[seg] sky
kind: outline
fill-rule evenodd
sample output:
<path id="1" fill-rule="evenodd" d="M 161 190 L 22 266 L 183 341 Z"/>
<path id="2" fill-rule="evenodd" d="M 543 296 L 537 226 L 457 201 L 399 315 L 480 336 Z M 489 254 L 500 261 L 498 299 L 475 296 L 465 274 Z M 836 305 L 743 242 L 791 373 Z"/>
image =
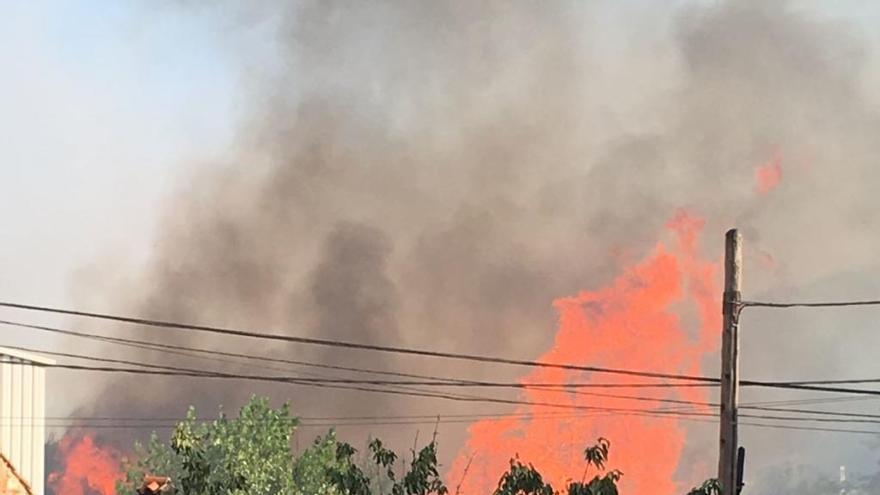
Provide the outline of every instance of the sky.
<path id="1" fill-rule="evenodd" d="M 75 294 L 76 279 L 88 275 L 91 266 L 130 268 L 150 255 L 160 205 L 195 168 L 219 162 L 236 146 L 236 131 L 244 118 L 250 90 L 249 69 L 270 71 L 275 55 L 271 38 L 258 31 L 233 29 L 206 17 L 204 12 L 156 3 L 100 0 L 76 1 L 0 2 L 0 211 L 4 212 L 0 240 L 0 300 L 70 307 L 79 301 L 100 299 L 102 294 Z M 870 29 L 880 24 L 880 6 L 877 2 L 805 0 L 794 4 L 857 25 L 870 43 L 880 44 L 880 35 Z M 38 339 L 17 330 L 4 329 L 8 336 L 31 343 Z M 663 2 L 638 0 L 628 3 L 657 9 Z M 880 76 L 870 74 L 867 80 L 880 82 Z"/>
<path id="2" fill-rule="evenodd" d="M 72 301 L 70 280 L 93 263 L 114 263 L 120 254 L 135 260 L 148 256 L 158 204 L 172 191 L 177 178 L 197 164 L 209 163 L 234 145 L 234 136 L 247 86 L 240 52 L 231 49 L 225 38 L 232 32 L 217 27 L 197 11 L 167 8 L 163 4 L 105 0 L 57 1 L 3 2 L 0 6 L 0 101 L 0 208 L 7 213 L 0 237 L 0 295 L 8 299 L 63 305 Z M 869 1 L 824 2 L 808 0 L 796 4 L 869 27 L 880 19 L 880 5 Z M 251 44 L 256 50 L 271 51 L 271 44 L 262 39 L 263 45 Z M 267 53 L 247 53 L 245 59 L 260 61 Z"/>
<path id="3" fill-rule="evenodd" d="M 0 8 L 0 109 L 0 205 L 7 214 L 0 244 L 0 291 L 4 297 L 58 304 L 70 303 L 70 279 L 91 263 L 113 263 L 112 252 L 138 258 L 147 254 L 157 206 L 180 172 L 191 163 L 209 159 L 230 144 L 236 113 L 236 76 L 218 33 L 194 18 L 145 11 L 135 3 L 103 1 L 85 2 L 4 2 Z"/>

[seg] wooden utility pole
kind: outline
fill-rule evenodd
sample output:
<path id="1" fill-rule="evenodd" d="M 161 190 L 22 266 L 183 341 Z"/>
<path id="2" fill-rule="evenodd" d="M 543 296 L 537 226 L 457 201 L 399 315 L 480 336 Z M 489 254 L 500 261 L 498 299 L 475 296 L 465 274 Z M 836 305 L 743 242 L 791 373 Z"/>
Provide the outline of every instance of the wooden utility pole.
<path id="1" fill-rule="evenodd" d="M 738 489 L 737 482 L 737 459 L 738 441 L 737 414 L 739 379 L 739 306 L 741 301 L 742 251 L 742 237 L 735 228 L 726 233 L 725 252 L 725 268 L 723 303 L 723 324 L 720 413 L 720 447 L 718 477 L 724 495 L 736 495 Z"/>

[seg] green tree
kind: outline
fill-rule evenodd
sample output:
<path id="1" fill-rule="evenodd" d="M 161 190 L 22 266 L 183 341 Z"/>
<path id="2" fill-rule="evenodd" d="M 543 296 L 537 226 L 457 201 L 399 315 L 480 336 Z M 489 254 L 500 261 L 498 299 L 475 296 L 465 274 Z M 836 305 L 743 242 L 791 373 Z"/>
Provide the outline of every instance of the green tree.
<path id="1" fill-rule="evenodd" d="M 199 423 L 192 407 L 188 413 L 186 419 L 176 427 L 169 444 L 162 444 L 154 434 L 147 446 L 139 445 L 135 448 L 136 456 L 134 461 L 129 463 L 126 478 L 119 488 L 120 493 L 132 493 L 148 473 L 171 476 L 180 492 L 189 495 L 273 495 L 292 492 L 293 472 L 293 461 L 290 443 L 297 421 L 291 414 L 288 404 L 274 410 L 265 399 L 255 399 L 241 409 L 238 418 L 231 419 L 222 414 L 216 421 Z"/>
<path id="2" fill-rule="evenodd" d="M 525 465 L 520 462 L 518 457 L 510 460 L 510 468 L 501 477 L 493 495 L 554 495 L 557 493 L 549 483 L 545 483 L 541 474 L 531 464 Z"/>
<path id="3" fill-rule="evenodd" d="M 721 490 L 720 484 L 717 479 L 711 479 L 706 481 L 699 486 L 692 489 L 687 495 L 721 495 L 722 491 Z"/>
<path id="4" fill-rule="evenodd" d="M 316 439 L 313 445 L 304 452 L 300 457 L 295 460 L 293 468 L 294 494 L 335 495 L 343 494 L 331 480 L 330 472 L 344 472 L 347 468 L 344 464 L 349 460 L 343 456 L 341 462 L 338 450 L 338 443 L 335 434 L 332 430 L 326 436 Z"/>
<path id="5" fill-rule="evenodd" d="M 621 471 L 614 469 L 610 470 L 606 469 L 610 451 L 610 442 L 606 439 L 600 437 L 595 445 L 585 449 L 584 456 L 586 463 L 580 482 L 569 481 L 565 494 L 570 495 L 619 495 L 618 483 L 623 475 Z M 525 465 L 516 457 L 510 460 L 510 467 L 501 477 L 493 495 L 560 495 L 559 491 L 555 490 L 550 483 L 545 482 L 539 471 L 531 464 Z M 705 482 L 700 486 L 691 490 L 687 495 L 722 495 L 717 480 L 712 479 Z M 596 473 L 588 482 L 586 480 L 591 469 Z"/>
<path id="6" fill-rule="evenodd" d="M 437 461 L 436 439 L 417 452 L 413 452 L 413 458 L 402 477 L 397 472 L 398 455 L 385 447 L 379 439 L 372 440 L 368 445 L 369 457 L 363 469 L 355 459 L 356 450 L 347 443 L 339 442 L 332 431 L 327 436 L 320 438 L 301 456 L 294 462 L 294 484 L 298 493 L 322 495 L 445 495 L 448 491 L 439 474 Z"/>
<path id="7" fill-rule="evenodd" d="M 198 422 L 194 410 L 190 409 L 185 420 L 178 424 L 169 442 L 164 444 L 154 433 L 146 445 L 136 444 L 134 457 L 127 464 L 127 478 L 117 486 L 119 494 L 133 494 L 147 473 L 171 476 L 181 495 L 445 495 L 449 492 L 438 472 L 436 435 L 429 444 L 418 451 L 413 450 L 410 463 L 402 463 L 399 456 L 377 439 L 370 440 L 361 459 L 356 458 L 357 450 L 347 443 L 338 440 L 333 430 L 320 437 L 296 459 L 292 454 L 291 443 L 298 421 L 292 416 L 288 404 L 273 410 L 266 398 L 255 398 L 242 408 L 237 418 L 231 419 L 223 415 L 211 422 Z M 624 473 L 607 467 L 611 443 L 600 437 L 597 443 L 584 451 L 585 466 L 580 481 L 569 481 L 565 495 L 618 495 L 618 483 Z M 500 478 L 494 495 L 560 495 L 533 465 L 524 463 L 514 456 L 509 468 Z M 708 480 L 687 495 L 720 495 L 721 491 L 716 480 Z"/>
<path id="8" fill-rule="evenodd" d="M 274 410 L 265 398 L 255 398 L 242 408 L 237 418 L 231 419 L 224 415 L 212 422 L 198 422 L 194 410 L 190 409 L 185 420 L 178 424 L 169 442 L 164 444 L 154 433 L 146 445 L 136 444 L 134 457 L 126 462 L 127 477 L 116 487 L 119 493 L 135 493 L 147 473 L 171 476 L 179 492 L 185 495 L 445 495 L 448 491 L 438 473 L 436 438 L 418 452 L 412 451 L 412 461 L 406 466 L 398 466 L 398 456 L 375 439 L 368 446 L 369 457 L 362 462 L 371 474 L 367 475 L 355 457 L 357 450 L 347 443 L 339 441 L 333 431 L 315 440 L 314 444 L 295 460 L 291 448 L 291 443 L 298 421 L 292 416 L 288 404 Z M 397 472 L 405 467 L 401 476 Z"/>
<path id="9" fill-rule="evenodd" d="M 606 439 L 600 437 L 595 445 L 585 449 L 584 454 L 586 464 L 581 482 L 569 482 L 566 493 L 570 495 L 618 495 L 617 484 L 623 473 L 618 470 L 606 470 L 610 447 L 610 442 Z M 551 484 L 545 482 L 540 474 L 531 464 L 525 465 L 515 458 L 510 460 L 510 468 L 502 476 L 493 495 L 559 495 L 558 491 L 554 490 Z M 597 473 L 589 482 L 585 481 L 590 469 L 594 469 Z"/>

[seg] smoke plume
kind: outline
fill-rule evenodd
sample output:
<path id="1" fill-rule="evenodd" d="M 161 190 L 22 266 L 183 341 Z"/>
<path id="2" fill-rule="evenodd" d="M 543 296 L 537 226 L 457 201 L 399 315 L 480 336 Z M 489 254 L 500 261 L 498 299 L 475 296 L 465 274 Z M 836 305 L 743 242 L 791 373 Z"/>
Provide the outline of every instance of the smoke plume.
<path id="1" fill-rule="evenodd" d="M 847 298 L 876 293 L 878 208 L 874 190 L 880 182 L 880 117 L 865 79 L 874 67 L 875 49 L 853 28 L 787 2 L 740 1 L 640 6 L 610 2 L 359 2 L 325 1 L 243 7 L 232 4 L 209 12 L 225 29 L 262 32 L 273 39 L 277 68 L 262 74 L 244 61 L 253 104 L 226 161 L 201 168 L 168 199 L 149 266 L 119 286 L 88 287 L 111 295 L 91 307 L 157 318 L 323 338 L 534 359 L 552 344 L 556 320 L 552 300 L 612 281 L 620 265 L 649 253 L 674 211 L 686 206 L 708 219 L 703 244 L 712 259 L 719 257 L 723 230 L 736 224 L 747 237 L 746 286 L 750 298 Z M 83 415 L 180 416 L 191 403 L 207 414 L 235 408 L 255 392 L 286 400 L 304 417 L 474 412 L 474 406 L 360 392 L 220 381 L 113 377 L 83 409 Z M 880 342 L 865 311 L 855 315 L 751 313 L 744 320 L 743 366 L 745 378 L 784 379 L 861 376 L 872 369 L 865 351 Z M 151 340 L 370 368 L 473 378 L 515 379 L 523 370 L 218 338 L 161 330 L 126 327 L 125 334 Z M 745 431 L 750 467 L 783 459 L 837 466 L 835 456 L 848 457 L 847 438 L 813 433 Z M 713 455 L 714 429 L 692 437 L 685 449 L 685 461 Z M 441 449 L 448 460 L 464 440 L 464 427 L 441 425 Z M 756 194 L 758 169 L 771 162 L 783 172 L 763 194 Z M 144 351 L 128 354 L 130 359 L 182 364 L 179 357 Z M 413 429 L 372 433 L 411 443 Z M 210 369 L 254 369 L 204 362 Z M 825 438 L 832 449 L 809 449 Z M 704 364 L 707 374 L 718 369 L 715 360 Z M 161 14 L 193 8 L 185 3 Z"/>

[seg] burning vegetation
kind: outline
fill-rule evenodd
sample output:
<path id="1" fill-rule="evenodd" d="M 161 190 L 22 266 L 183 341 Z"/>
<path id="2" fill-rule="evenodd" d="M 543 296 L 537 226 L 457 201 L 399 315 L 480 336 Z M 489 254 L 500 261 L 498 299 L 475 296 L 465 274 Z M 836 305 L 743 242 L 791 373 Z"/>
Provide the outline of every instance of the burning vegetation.
<path id="1" fill-rule="evenodd" d="M 719 296 L 717 262 L 700 258 L 697 241 L 703 221 L 683 211 L 668 225 L 677 238 L 672 248 L 659 243 L 647 259 L 627 269 L 607 287 L 556 300 L 555 305 L 561 316 L 553 347 L 539 358 L 541 362 L 652 370 L 675 374 L 699 372 L 703 358 L 718 347 L 717 331 L 721 323 L 716 309 Z M 517 411 L 526 417 L 500 420 L 480 420 L 469 427 L 470 439 L 453 464 L 448 480 L 463 479 L 462 494 L 491 493 L 512 452 L 537 467 L 553 485 L 562 487 L 582 460 L 583 446 L 600 436 L 616 439 L 615 464 L 626 474 L 622 482 L 624 492 L 657 495 L 677 494 L 675 477 L 687 435 L 679 417 L 633 410 L 632 389 L 598 389 L 548 390 L 541 388 L 526 388 L 525 397 L 534 404 L 560 404 L 582 409 L 576 413 L 542 405 L 524 406 Z M 624 384 L 633 377 L 574 372 L 555 369 L 539 369 L 522 378 L 524 384 L 588 382 L 598 384 Z M 648 406 L 659 409 L 669 399 L 708 402 L 708 391 L 689 387 L 671 388 L 650 393 L 657 401 L 646 400 Z M 687 325 L 679 314 L 682 302 L 691 305 L 697 316 Z M 693 412 L 710 412 L 707 407 Z M 607 414 L 616 409 L 623 414 Z"/>
<path id="2" fill-rule="evenodd" d="M 87 430 L 75 429 L 66 433 L 55 448 L 55 464 L 59 466 L 59 470 L 52 472 L 48 475 L 47 487 L 50 493 L 57 495 L 116 495 L 116 482 L 123 478 L 122 467 L 122 453 L 111 446 L 96 441 L 96 434 Z"/>
<path id="3" fill-rule="evenodd" d="M 659 406 L 673 399 L 707 403 L 708 393 L 703 389 L 670 387 L 652 393 L 646 403 L 660 412 L 636 408 L 627 393 L 584 388 L 570 390 L 541 388 L 540 383 L 584 383 L 624 386 L 631 377 L 540 368 L 520 379 L 527 387 L 521 398 L 534 405 L 520 407 L 510 419 L 484 419 L 469 426 L 470 438 L 446 474 L 447 485 L 456 483 L 461 494 L 491 493 L 498 484 L 498 477 L 507 469 L 511 454 L 543 471 L 546 481 L 561 487 L 568 482 L 574 468 L 583 464 L 583 446 L 602 434 L 617 440 L 616 465 L 628 475 L 622 481 L 623 490 L 634 493 L 671 495 L 681 488 L 674 480 L 687 436 L 679 415 L 665 415 Z M 683 210 L 667 226 L 674 238 L 671 248 L 664 243 L 657 244 L 648 258 L 628 268 L 607 287 L 556 300 L 560 324 L 551 349 L 539 357 L 539 362 L 654 370 L 665 373 L 699 373 L 703 357 L 717 348 L 717 330 L 720 324 L 715 305 L 719 297 L 717 262 L 700 258 L 698 241 L 704 220 Z M 91 433 L 79 430 L 67 434 L 58 446 L 62 469 L 50 475 L 49 486 L 56 494 L 107 495 L 115 493 L 115 482 L 122 480 L 120 451 L 108 446 L 99 446 Z M 695 316 L 689 323 L 681 318 L 682 303 L 690 306 Z M 652 452 L 650 463 L 645 463 L 647 451 Z M 707 408 L 697 408 L 693 413 L 709 412 Z"/>

